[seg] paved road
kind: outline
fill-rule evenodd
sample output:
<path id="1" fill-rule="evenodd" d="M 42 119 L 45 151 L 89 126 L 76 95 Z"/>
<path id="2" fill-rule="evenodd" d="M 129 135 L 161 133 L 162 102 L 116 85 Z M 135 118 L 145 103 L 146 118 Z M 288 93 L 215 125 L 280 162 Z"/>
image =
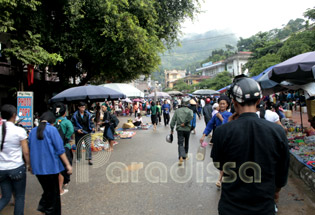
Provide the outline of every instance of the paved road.
<path id="1" fill-rule="evenodd" d="M 201 119 L 197 124 L 197 135 L 191 134 L 190 143 L 190 158 L 183 167 L 179 168 L 177 164 L 177 137 L 172 144 L 166 143 L 165 138 L 170 129 L 163 125 L 159 125 L 157 131 L 149 130 L 140 130 L 132 139 L 118 140 L 119 144 L 114 147 L 114 152 L 110 154 L 103 152 L 93 154 L 94 166 L 88 166 L 86 162 L 74 163 L 74 171 L 68 193 L 61 197 L 63 214 L 68 215 L 86 215 L 90 214 L 97 215 L 106 214 L 121 215 L 125 214 L 132 215 L 159 215 L 208 214 L 217 215 L 217 206 L 220 196 L 220 192 L 215 185 L 218 173 L 211 163 L 209 155 L 211 148 L 207 147 L 206 157 L 205 161 L 198 161 L 195 156 L 199 145 L 198 141 L 204 128 L 204 123 Z M 301 180 L 291 173 L 288 184 L 281 193 L 281 199 L 279 205 L 280 214 L 292 215 L 299 214 L 309 215 L 314 214 L 315 206 L 315 194 L 307 188 Z M 42 190 L 34 175 L 28 175 L 27 184 L 25 214 L 30 215 L 38 214 L 36 209 Z M 8 205 L 2 214 L 12 214 L 13 207 Z M 128 118 L 122 117 L 120 122 L 125 122 Z M 149 117 L 144 117 L 145 122 L 149 122 Z"/>

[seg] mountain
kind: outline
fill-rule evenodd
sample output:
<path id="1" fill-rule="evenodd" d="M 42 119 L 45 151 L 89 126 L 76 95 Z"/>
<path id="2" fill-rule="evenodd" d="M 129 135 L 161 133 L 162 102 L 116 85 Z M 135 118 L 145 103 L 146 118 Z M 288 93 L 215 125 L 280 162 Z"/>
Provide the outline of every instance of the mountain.
<path id="1" fill-rule="evenodd" d="M 207 32 L 203 34 L 195 34 L 189 35 L 180 41 L 181 46 L 177 46 L 161 55 L 161 68 L 168 70 L 175 69 L 184 69 L 188 68 L 192 65 L 199 64 L 197 63 L 204 60 L 211 55 L 211 52 L 216 49 L 225 49 L 225 45 L 229 45 L 236 46 L 238 38 L 232 33 L 227 31 L 221 31 L 213 30 Z"/>

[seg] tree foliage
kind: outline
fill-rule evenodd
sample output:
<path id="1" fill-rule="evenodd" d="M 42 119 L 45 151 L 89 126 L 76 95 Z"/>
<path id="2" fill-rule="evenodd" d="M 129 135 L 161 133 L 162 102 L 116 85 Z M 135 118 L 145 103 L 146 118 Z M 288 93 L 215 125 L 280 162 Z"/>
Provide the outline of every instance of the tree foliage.
<path id="1" fill-rule="evenodd" d="M 28 62 L 27 58 L 37 64 L 58 63 L 50 69 L 57 71 L 62 80 L 66 83 L 69 77 L 79 76 L 85 72 L 86 76 L 81 76 L 81 84 L 90 81 L 97 83 L 108 81 L 124 81 L 133 79 L 142 74 L 149 74 L 157 68 L 160 62 L 160 53 L 177 43 L 177 39 L 180 32 L 180 23 L 186 18 L 193 18 L 194 13 L 198 12 L 198 0 L 106 0 L 44 0 L 38 1 L 34 0 L 28 1 L 24 0 L 18 1 L 1 0 L 0 8 L 4 11 L 0 16 L 1 31 L 18 35 L 11 37 L 14 50 L 7 51 L 10 54 L 19 57 L 21 61 Z M 28 57 L 34 48 L 22 55 L 18 54 L 31 44 L 35 44 L 37 55 Z M 29 37 L 29 41 L 24 41 L 25 36 Z"/>
<path id="2" fill-rule="evenodd" d="M 5 34 L 10 33 L 10 46 L 3 51 L 5 55 L 12 58 L 11 60 L 17 63 L 18 68 L 21 68 L 23 64 L 55 64 L 60 61 L 62 61 L 62 57 L 56 53 L 51 53 L 49 52 L 41 46 L 41 34 L 34 34 L 32 31 L 32 27 L 31 23 L 28 18 L 30 16 L 37 11 L 37 7 L 41 5 L 41 1 L 31 0 L 32 1 L 23 0 L 19 1 L 15 0 L 0 0 L 0 8 L 2 12 L 0 16 L 0 33 Z"/>
<path id="3" fill-rule="evenodd" d="M 197 84 L 197 87 L 200 89 L 209 89 L 218 90 L 232 83 L 232 78 L 231 74 L 227 71 L 222 71 L 224 72 L 219 73 L 213 78 L 204 80 Z"/>

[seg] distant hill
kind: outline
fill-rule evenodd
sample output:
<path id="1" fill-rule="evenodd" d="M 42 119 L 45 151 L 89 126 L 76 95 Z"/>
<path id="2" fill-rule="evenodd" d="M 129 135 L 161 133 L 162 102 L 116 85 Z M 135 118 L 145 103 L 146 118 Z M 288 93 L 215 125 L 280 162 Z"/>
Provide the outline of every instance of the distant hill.
<path id="1" fill-rule="evenodd" d="M 161 68 L 168 70 L 169 69 L 185 69 L 192 65 L 202 61 L 209 57 L 212 51 L 216 49 L 225 49 L 225 44 L 236 46 L 238 38 L 234 34 L 230 32 L 224 31 L 220 31 L 212 30 L 214 31 L 209 31 L 203 34 L 190 35 L 184 38 L 181 42 L 181 47 L 175 47 L 171 50 L 164 53 L 161 57 L 162 61 Z"/>

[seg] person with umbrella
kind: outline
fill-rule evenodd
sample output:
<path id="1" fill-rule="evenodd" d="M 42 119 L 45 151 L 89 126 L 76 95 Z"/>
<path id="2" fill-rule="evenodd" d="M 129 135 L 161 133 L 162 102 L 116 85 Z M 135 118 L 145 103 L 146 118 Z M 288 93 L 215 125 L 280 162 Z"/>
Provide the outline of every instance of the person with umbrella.
<path id="1" fill-rule="evenodd" d="M 73 115 L 71 120 L 74 127 L 75 135 L 75 141 L 77 148 L 77 161 L 80 161 L 81 157 L 81 146 L 79 143 L 81 138 L 88 134 L 89 134 L 95 131 L 95 126 L 93 122 L 91 114 L 86 110 L 86 104 L 83 102 L 79 102 L 78 109 Z M 86 153 L 87 151 L 88 163 L 89 165 L 93 165 L 92 161 L 91 143 L 89 143 L 85 142 L 87 148 Z"/>

